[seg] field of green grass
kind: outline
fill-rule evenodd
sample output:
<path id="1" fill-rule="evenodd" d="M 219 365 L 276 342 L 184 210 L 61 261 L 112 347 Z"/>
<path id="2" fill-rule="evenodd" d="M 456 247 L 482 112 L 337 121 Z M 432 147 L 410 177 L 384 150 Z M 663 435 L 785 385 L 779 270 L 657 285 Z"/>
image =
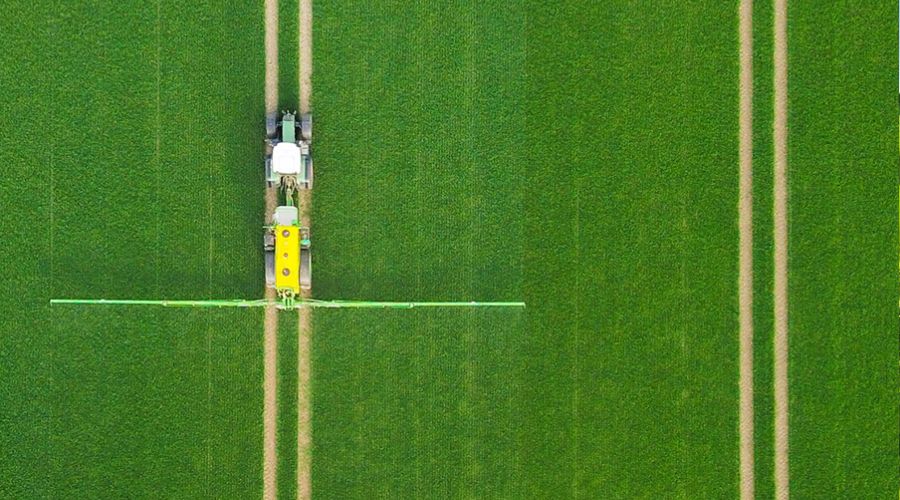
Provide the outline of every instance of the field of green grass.
<path id="1" fill-rule="evenodd" d="M 522 189 L 527 171 L 542 160 L 527 157 L 524 124 L 524 12 L 520 3 L 487 2 L 458 11 L 453 2 L 430 1 L 414 6 L 401 2 L 332 2 L 316 6 L 313 99 L 316 116 L 316 145 L 317 185 L 313 207 L 316 242 L 316 296 L 320 298 L 360 298 L 383 300 L 517 300 L 521 298 L 523 215 Z M 450 9 L 456 13 L 450 20 L 443 14 Z M 542 234 L 531 236 L 538 243 Z"/>
<path id="2" fill-rule="evenodd" d="M 279 41 L 278 54 L 278 76 L 279 110 L 299 110 L 299 76 L 298 43 L 299 33 L 298 0 L 278 0 L 278 37 Z"/>
<path id="3" fill-rule="evenodd" d="M 793 24 L 789 32 L 791 106 L 789 156 L 792 230 L 790 236 L 791 349 L 790 354 L 792 491 L 797 499 L 829 496 L 890 498 L 897 494 L 900 467 L 897 388 L 898 370 L 897 270 L 891 258 L 898 241 L 897 201 L 898 165 L 895 138 L 898 134 L 894 107 L 897 78 L 897 1 L 876 3 L 863 8 L 849 2 L 815 6 L 795 2 L 788 12 Z"/>
<path id="4" fill-rule="evenodd" d="M 448 362 L 472 376 L 490 370 L 508 384 L 504 394 L 518 406 L 517 419 L 487 412 L 477 421 L 516 437 L 508 448 L 480 439 L 475 453 L 464 450 L 471 428 L 458 429 L 452 412 L 438 426 L 439 446 L 411 442 L 410 409 L 442 404 L 445 397 L 470 405 L 467 394 L 432 392 L 427 383 L 391 389 L 415 377 L 423 342 L 444 338 L 441 329 L 360 317 L 342 322 L 316 313 L 314 351 L 314 482 L 316 493 L 329 498 L 361 483 L 384 493 L 410 491 L 404 480 L 429 488 L 433 471 L 427 460 L 397 461 L 396 469 L 365 459 L 368 447 L 390 446 L 387 456 L 414 456 L 434 449 L 446 454 L 444 491 L 463 493 L 516 476 L 513 493 L 530 496 L 653 495 L 734 495 L 737 475 L 736 288 L 736 30 L 715 29 L 737 22 L 733 8 L 693 9 L 674 5 L 657 16 L 604 8 L 534 6 L 526 20 L 524 3 L 477 4 L 463 9 L 436 1 L 413 7 L 336 2 L 316 8 L 314 96 L 317 121 L 317 187 L 315 207 L 317 295 L 327 297 L 506 299 L 523 297 L 529 304 L 521 330 L 479 328 L 474 337 L 517 336 L 510 360 L 482 358 L 457 344 L 441 349 Z M 357 427 L 355 440 L 335 447 L 333 433 Z M 368 331 L 375 348 L 343 345 Z M 487 471 L 474 482 L 456 470 Z M 577 37 L 559 37 L 558 27 L 567 26 Z M 342 484 L 332 475 L 355 470 Z M 379 400 L 381 411 L 364 412 Z"/>
<path id="5" fill-rule="evenodd" d="M 405 496 L 424 498 L 484 497 L 517 498 L 527 496 L 523 486 L 526 451 L 522 448 L 521 421 L 523 401 L 521 344 L 525 318 L 521 311 L 400 310 L 396 311 L 317 311 L 314 317 L 313 442 L 312 476 L 314 496 L 322 498 L 386 498 Z"/>
<path id="6" fill-rule="evenodd" d="M 733 4 L 666 2 L 651 10 L 639 5 L 528 3 L 527 118 L 528 144 L 547 161 L 527 172 L 526 234 L 540 231 L 547 247 L 526 246 L 525 300 L 530 304 L 526 340 L 525 413 L 528 491 L 532 496 L 725 498 L 737 494 L 737 165 L 737 8 Z"/>
<path id="7" fill-rule="evenodd" d="M 35 10 L 33 3 L 17 2 L 4 6 L 4 27 L 0 32 L 0 90 L 3 96 L 0 154 L 3 207 L 0 223 L 6 232 L 0 250 L 3 286 L 0 291 L 0 496 L 5 497 L 256 497 L 261 492 L 262 313 L 48 307 L 49 297 L 183 298 L 259 296 L 263 287 L 259 270 L 258 227 L 262 214 L 259 130 L 262 122 L 263 62 L 261 5 L 180 4 L 166 1 L 159 5 L 131 2 L 70 5 L 58 10 Z"/>
<path id="8" fill-rule="evenodd" d="M 523 182 L 536 160 L 527 156 L 524 97 L 524 5 L 494 1 L 461 7 L 455 2 L 428 2 L 416 5 L 399 2 L 330 2 L 315 5 L 313 108 L 316 115 L 316 187 L 312 216 L 316 244 L 315 291 L 318 298 L 401 300 L 518 300 L 522 299 Z M 320 498 L 411 495 L 426 497 L 522 496 L 525 492 L 520 422 L 525 312 L 513 310 L 459 310 L 315 312 L 313 316 L 313 492 Z M 543 245 L 538 232 L 529 238 Z"/>
<path id="9" fill-rule="evenodd" d="M 773 251 L 773 126 L 773 0 L 754 0 L 753 5 L 753 152 L 753 254 L 754 293 L 753 304 L 753 328 L 754 386 L 758 388 L 754 392 L 754 457 L 755 493 L 760 498 L 774 498 L 774 417 L 773 370 L 774 350 Z"/>
<path id="10" fill-rule="evenodd" d="M 733 498 L 738 496 L 738 8 L 734 2 L 605 3 L 580 1 L 315 1 L 313 97 L 316 167 L 313 218 L 316 299 L 526 301 L 527 309 L 314 310 L 312 341 L 312 492 L 320 498 Z M 0 491 L 0 497 L 73 497 L 258 498 L 262 494 L 263 311 L 49 307 L 50 297 L 163 298 L 255 298 L 263 293 L 261 250 L 264 59 L 263 3 L 104 2 L 36 12 L 32 2 L 6 3 L 0 31 L 0 228 Z M 897 165 L 895 106 L 897 3 L 814 6 L 792 1 L 789 9 L 790 360 L 791 486 L 794 497 L 894 497 L 898 484 Z M 772 104 L 772 0 L 754 1 L 754 339 L 756 489 L 758 498 L 773 497 Z M 278 320 L 278 497 L 295 498 L 297 465 L 297 314 L 283 312 Z M 297 108 L 297 0 L 279 0 L 279 108 Z"/>
<path id="11" fill-rule="evenodd" d="M 494 427 L 519 436 L 511 447 L 483 459 L 465 451 L 469 428 L 453 434 L 455 413 L 439 424 L 448 480 L 441 491 L 466 493 L 499 478 L 454 474 L 458 466 L 501 471 L 512 465 L 517 494 L 533 496 L 630 496 L 735 497 L 738 483 L 737 396 L 737 5 L 668 3 L 652 12 L 641 6 L 587 6 L 582 2 L 459 5 L 434 1 L 412 7 L 396 3 L 365 6 L 343 1 L 317 7 L 314 94 L 317 123 L 317 294 L 325 297 L 452 298 L 506 298 L 505 291 L 519 291 L 529 304 L 517 346 L 518 371 L 498 367 L 521 411 L 515 420 L 487 413 Z M 442 337 L 440 329 L 359 317 L 343 320 L 317 316 L 314 364 L 314 489 L 319 496 L 337 496 L 363 486 L 386 494 L 421 489 L 432 471 L 409 426 L 422 416 L 414 409 L 443 402 L 422 383 L 401 387 L 422 360 L 421 342 Z M 798 492 L 882 491 L 896 480 L 895 460 L 882 451 L 897 443 L 893 394 L 897 337 L 883 329 L 896 323 L 895 309 L 878 309 L 887 323 L 852 323 L 882 340 L 860 348 L 858 372 L 819 358 L 808 331 L 817 329 L 817 297 L 829 297 L 848 286 L 807 285 L 811 273 L 801 265 L 791 286 L 797 351 L 792 351 L 792 441 L 824 440 L 796 452 Z M 761 497 L 772 496 L 772 74 L 772 2 L 755 5 L 754 250 L 757 489 Z M 476 235 L 474 252 L 456 233 L 494 234 L 505 252 L 517 248 L 514 233 L 480 231 L 483 224 L 504 218 L 507 192 L 486 188 L 468 167 L 474 163 L 500 181 L 520 183 L 520 255 L 486 252 L 484 237 Z M 888 247 L 897 241 L 894 214 L 884 214 L 884 230 L 869 233 L 886 248 L 865 247 L 872 277 L 853 286 L 866 287 L 875 279 L 889 292 L 869 302 L 861 287 L 854 296 L 870 305 L 896 299 L 896 277 Z M 894 21 L 876 9 L 841 27 L 798 9 L 791 12 L 793 40 L 801 30 L 861 39 L 866 21 L 892 30 Z M 807 259 L 830 224 L 792 211 L 791 261 Z M 838 101 L 811 122 L 836 135 L 842 131 L 833 124 L 849 119 L 863 128 L 880 99 L 861 86 L 857 114 L 841 115 Z M 889 50 L 880 46 L 847 54 L 836 46 L 832 64 L 872 75 Z M 838 196 L 798 201 L 820 211 L 864 215 L 876 212 Z M 497 283 L 495 274 L 474 273 L 476 288 L 458 288 L 469 277 L 465 259 L 521 282 L 480 295 L 476 287 Z M 895 157 L 880 142 L 894 140 L 892 121 L 861 131 L 873 144 L 872 160 Z M 843 422 L 837 409 L 847 402 L 823 394 L 817 376 L 836 380 L 829 390 L 858 402 L 858 416 Z M 803 163 L 803 152 L 821 162 L 823 147 L 793 141 L 791 162 L 815 178 L 816 169 Z M 894 203 L 895 167 L 857 187 L 880 186 L 885 207 Z M 800 50 L 793 72 L 815 78 L 824 59 Z M 804 138 L 804 98 L 817 95 L 809 89 L 792 110 L 791 125 Z M 475 373 L 492 365 L 464 351 L 455 361 Z M 830 269 L 835 285 L 858 277 L 847 261 Z M 868 462 L 860 485 L 841 478 L 853 472 L 850 455 Z M 465 201 L 474 188 L 484 208 L 473 221 Z M 852 159 L 836 136 L 829 141 L 835 158 Z M 351 346 L 348 340 L 365 332 L 376 347 Z M 824 420 L 813 427 L 806 406 L 816 406 Z M 386 464 L 368 458 L 370 447 L 385 451 Z M 499 254 L 521 259 L 519 277 L 508 271 L 516 267 Z M 847 330 L 832 319 L 833 343 Z M 513 116 L 510 128 L 484 123 Z M 830 463 L 816 474 L 806 469 L 822 459 Z M 484 157 L 477 151 L 486 141 L 494 149 Z M 482 330 L 478 335 L 510 335 L 507 331 Z M 830 428 L 843 432 L 826 446 Z M 378 348 L 386 335 L 396 342 Z M 469 397 L 452 393 L 464 406 Z M 831 481 L 817 480 L 828 469 Z M 822 254 L 809 262 L 829 262 Z"/>
<path id="12" fill-rule="evenodd" d="M 278 327 L 277 395 L 278 399 L 277 439 L 277 492 L 279 498 L 293 499 L 297 498 L 297 447 L 298 425 L 297 412 L 298 390 L 298 315 L 293 312 L 279 314 Z"/>

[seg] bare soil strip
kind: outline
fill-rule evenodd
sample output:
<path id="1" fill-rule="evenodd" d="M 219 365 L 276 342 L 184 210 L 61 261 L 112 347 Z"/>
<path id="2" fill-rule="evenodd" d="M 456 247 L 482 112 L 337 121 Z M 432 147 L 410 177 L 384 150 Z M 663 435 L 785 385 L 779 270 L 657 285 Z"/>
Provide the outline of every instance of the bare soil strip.
<path id="1" fill-rule="evenodd" d="M 264 438 L 263 499 L 274 500 L 277 496 L 277 326 L 277 309 L 270 306 L 265 309 L 264 334 L 264 404 L 263 415 Z M 278 9 L 277 0 L 265 0 L 265 106 L 267 114 L 277 111 L 278 101 Z M 271 217 L 277 204 L 277 193 L 275 188 L 265 188 L 265 202 L 266 218 Z M 267 299 L 275 299 L 275 291 L 267 287 L 264 294 Z"/>
<path id="2" fill-rule="evenodd" d="M 311 367 L 310 363 L 311 323 L 311 309 L 301 307 L 299 311 L 298 354 L 298 402 L 297 473 L 297 498 L 303 500 L 311 499 L 311 396 L 310 389 Z M 299 113 L 310 113 L 312 61 L 312 0 L 299 0 L 299 38 L 298 42 L 299 72 Z M 301 190 L 299 203 L 301 208 L 301 225 L 311 228 L 311 211 L 312 195 L 311 190 Z M 311 298 L 311 290 L 304 290 L 303 298 Z"/>
<path id="3" fill-rule="evenodd" d="M 774 337 L 774 413 L 775 437 L 774 441 L 775 467 L 775 495 L 778 500 L 789 499 L 788 428 L 788 247 L 787 208 L 788 200 L 787 179 L 787 0 L 775 0 L 774 7 L 774 191 Z"/>
<path id="4" fill-rule="evenodd" d="M 311 498 L 311 399 L 310 384 L 311 372 L 310 368 L 311 320 L 310 310 L 302 307 L 299 311 L 298 352 L 298 433 L 297 444 L 297 495 L 298 499 L 306 500 Z"/>
<path id="5" fill-rule="evenodd" d="M 306 113 L 310 111 L 312 63 L 312 0 L 299 0 L 299 104 L 301 113 Z"/>
<path id="6" fill-rule="evenodd" d="M 311 499 L 311 389 L 310 385 L 311 373 L 310 348 L 312 332 L 311 325 L 312 310 L 308 308 L 302 308 L 297 311 L 299 316 L 298 327 L 298 370 L 297 427 L 298 431 L 297 440 L 297 499 L 306 500 Z M 310 227 L 310 214 L 311 190 L 300 190 L 301 225 Z M 311 298 L 311 290 L 303 290 L 302 298 Z"/>
<path id="7" fill-rule="evenodd" d="M 264 438 L 263 499 L 275 499 L 277 494 L 277 457 L 276 452 L 277 414 L 277 311 L 274 307 L 267 307 L 265 311 L 264 334 Z M 266 290 L 266 298 L 274 298 L 273 290 Z"/>
<path id="8" fill-rule="evenodd" d="M 266 113 L 270 112 L 277 111 L 278 104 L 278 0 L 265 0 L 265 103 Z"/>
<path id="9" fill-rule="evenodd" d="M 740 354 L 739 377 L 740 491 L 742 500 L 751 500 L 754 496 L 754 432 L 753 383 L 753 299 L 752 176 L 752 108 L 753 85 L 752 60 L 752 0 L 741 0 L 739 10 L 740 21 L 739 46 L 740 67 L 739 80 L 739 348 Z"/>

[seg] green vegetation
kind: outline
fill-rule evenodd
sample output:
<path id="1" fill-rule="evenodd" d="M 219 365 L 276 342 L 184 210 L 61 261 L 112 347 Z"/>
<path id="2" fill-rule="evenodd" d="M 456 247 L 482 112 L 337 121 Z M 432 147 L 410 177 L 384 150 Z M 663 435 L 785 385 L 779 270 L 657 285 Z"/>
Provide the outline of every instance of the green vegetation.
<path id="1" fill-rule="evenodd" d="M 897 123 L 893 105 L 897 82 L 897 1 L 877 3 L 865 8 L 847 2 L 813 6 L 794 2 L 789 12 L 790 84 L 790 114 L 789 173 L 791 209 L 790 258 L 791 349 L 790 354 L 792 495 L 798 498 L 849 496 L 893 497 L 898 487 L 898 369 L 897 273 L 893 257 L 897 246 Z"/>
<path id="2" fill-rule="evenodd" d="M 313 98 L 316 115 L 316 185 L 313 213 L 316 248 L 316 296 L 322 298 L 389 300 L 520 300 L 522 296 L 522 185 L 530 163 L 524 143 L 524 5 L 496 0 L 461 7 L 457 2 L 339 2 L 316 3 Z M 313 490 L 321 498 L 416 495 L 424 497 L 522 496 L 523 475 L 519 425 L 524 311 L 516 310 L 317 311 L 313 312 Z"/>
<path id="3" fill-rule="evenodd" d="M 549 160 L 527 171 L 526 235 L 540 233 L 546 247 L 526 246 L 525 300 L 530 304 L 526 343 L 525 413 L 528 493 L 534 497 L 565 496 L 718 498 L 737 496 L 737 206 L 737 9 L 733 4 L 668 2 L 654 6 L 570 3 L 528 3 L 527 126 L 530 148 Z"/>
<path id="4" fill-rule="evenodd" d="M 420 498 L 485 497 L 524 498 L 521 435 L 521 350 L 524 313 L 520 310 L 505 310 L 428 310 L 394 311 L 316 310 L 314 316 L 313 441 L 315 448 L 312 466 L 314 494 L 322 498 L 387 498 L 413 495 Z"/>
<path id="5" fill-rule="evenodd" d="M 522 187 L 527 158 L 524 148 L 523 72 L 524 50 L 522 5 L 496 1 L 460 10 L 454 2 L 428 2 L 414 6 L 403 2 L 340 2 L 316 5 L 315 72 L 312 95 L 316 112 L 316 187 L 314 202 L 316 296 L 323 299 L 416 300 L 519 300 L 521 296 Z"/>
<path id="6" fill-rule="evenodd" d="M 464 430 L 454 438 L 452 422 L 434 429 L 446 444 L 421 451 L 445 450 L 446 491 L 466 492 L 517 471 L 517 491 L 529 496 L 573 494 L 734 496 L 736 481 L 736 225 L 736 12 L 726 7 L 695 9 L 673 4 L 656 17 L 641 10 L 617 14 L 611 7 L 535 6 L 527 22 L 523 3 L 482 4 L 444 16 L 452 6 L 433 1 L 415 7 L 334 2 L 316 9 L 317 190 L 314 217 L 317 241 L 317 294 L 324 298 L 514 298 L 525 292 L 528 326 L 517 332 L 478 330 L 476 338 L 518 333 L 521 349 L 510 353 L 525 372 L 502 368 L 508 360 L 474 359 L 470 371 L 492 370 L 522 393 L 505 392 L 522 406 L 516 423 L 490 413 L 478 420 L 520 436 L 511 449 L 475 461 L 452 445 L 466 440 Z M 314 350 L 314 482 L 317 494 L 332 497 L 360 483 L 381 492 L 407 491 L 406 484 L 431 470 L 420 461 L 373 465 L 364 450 L 409 434 L 410 408 L 441 404 L 440 396 L 467 403 L 466 397 L 417 385 L 400 390 L 395 384 L 409 379 L 407 369 L 395 366 L 397 356 L 440 334 L 440 330 L 359 317 L 333 327 L 331 316 L 316 314 Z M 470 484 L 455 467 L 498 473 Z M 447 346 L 441 350 L 449 363 L 465 366 L 470 357 Z M 355 347 L 349 340 L 365 333 L 390 345 Z M 416 444 L 395 444 L 388 456 L 415 456 Z M 476 445 L 478 451 L 497 449 L 489 440 Z M 332 473 L 353 469 L 342 484 Z M 337 415 L 358 412 L 351 424 Z M 356 426 L 352 442 L 339 439 Z M 562 25 L 578 36 L 559 36 Z M 421 354 L 402 357 L 414 364 Z"/>
<path id="7" fill-rule="evenodd" d="M 50 51 L 33 51 L 31 40 L 47 42 L 49 38 L 47 19 L 35 13 L 31 2 L 19 1 L 5 4 L 5 15 L 21 19 L 15 23 L 5 23 L 0 35 L 0 87 L 5 102 L 0 108 L 0 123 L 7 124 L 0 136 L 0 164 L 4 174 L 0 176 L 0 190 L 4 209 L 0 211 L 0 220 L 4 233 L 0 241 L 0 272 L 4 285 L 0 290 L 0 450 L 0 497 L 49 496 L 52 486 L 47 480 L 48 466 L 34 466 L 47 463 L 51 456 L 47 438 L 52 430 L 48 403 L 52 380 L 49 370 L 53 341 L 47 334 L 51 326 L 48 307 L 44 300 L 51 282 L 45 270 L 48 249 L 47 228 L 36 225 L 49 220 L 49 196 L 39 196 L 33 182 L 45 190 L 50 182 L 36 177 L 34 165 L 43 157 L 45 147 L 41 139 L 46 130 L 37 114 L 51 98 L 43 70 L 51 61 Z"/>
<path id="8" fill-rule="evenodd" d="M 263 51 L 260 5 L 160 4 L 105 3 L 36 11 L 32 2 L 5 5 L 6 26 L 0 33 L 4 130 L 0 143 L 3 169 L 2 274 L 8 286 L 0 289 L 3 317 L 0 345 L 0 497 L 197 496 L 255 497 L 261 490 L 261 312 L 49 307 L 46 302 L 53 296 L 154 297 L 181 298 L 258 296 L 262 288 L 260 269 L 259 222 L 262 218 L 260 155 L 261 149 Z"/>
<path id="9" fill-rule="evenodd" d="M 298 58 L 299 34 L 298 0 L 278 0 L 279 19 L 278 24 L 278 58 L 279 72 L 278 76 L 279 110 L 299 110 L 299 62 Z"/>
<path id="10" fill-rule="evenodd" d="M 47 331 L 54 343 L 43 355 L 50 382 L 40 401 L 47 413 L 47 435 L 37 444 L 49 460 L 37 464 L 49 496 L 70 497 L 92 496 L 233 497 L 259 496 L 261 471 L 261 421 L 259 417 L 261 368 L 258 333 L 262 327 L 258 315 L 236 310 L 177 311 L 136 308 L 84 309 L 54 308 L 52 318 L 58 321 Z"/>
<path id="11" fill-rule="evenodd" d="M 332 1 L 315 5 L 316 192 L 313 210 L 317 299 L 527 301 L 527 309 L 314 310 L 312 350 L 313 489 L 317 497 L 620 497 L 735 498 L 738 484 L 737 202 L 738 186 L 738 13 L 735 3 L 658 1 L 654 6 L 577 1 Z M 0 228 L 0 457 L 0 497 L 260 497 L 262 486 L 262 310 L 49 307 L 49 297 L 258 298 L 261 294 L 262 149 L 264 73 L 262 3 L 104 3 L 47 10 L 18 0 L 6 3 L 0 39 L 0 169 Z M 894 107 L 896 1 L 879 6 L 790 4 L 790 356 L 792 493 L 799 498 L 893 495 L 898 478 L 897 331 L 897 125 Z M 758 0 L 754 8 L 754 221 L 756 487 L 759 498 L 772 497 L 772 1 Z M 297 313 L 284 312 L 279 326 L 278 496 L 291 499 L 296 493 Z M 297 107 L 297 0 L 280 0 L 280 107 Z"/>
<path id="12" fill-rule="evenodd" d="M 297 412 L 298 390 L 298 313 L 294 311 L 279 312 L 278 327 L 278 344 L 277 379 L 278 405 L 277 434 L 277 490 L 279 498 L 296 499 L 297 478 L 297 436 L 298 431 Z"/>
<path id="13" fill-rule="evenodd" d="M 754 434 L 755 492 L 758 498 L 774 498 L 774 364 L 774 312 L 773 289 L 774 262 L 773 205 L 774 156 L 773 143 L 773 0 L 754 0 L 753 5 L 753 166 L 753 257 L 754 295 L 753 299 L 754 415 Z"/>

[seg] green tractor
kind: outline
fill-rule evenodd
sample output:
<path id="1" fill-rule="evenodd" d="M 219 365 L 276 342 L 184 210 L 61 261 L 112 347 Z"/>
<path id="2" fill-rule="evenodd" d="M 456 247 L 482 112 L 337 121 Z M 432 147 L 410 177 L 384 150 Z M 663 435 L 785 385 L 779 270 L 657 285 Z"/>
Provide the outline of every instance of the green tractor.
<path id="1" fill-rule="evenodd" d="M 278 113 L 269 113 L 266 118 L 267 140 L 268 147 L 265 162 L 265 173 L 266 181 L 270 187 L 280 186 L 290 192 L 296 189 L 311 189 L 313 180 L 313 165 L 310 150 L 312 134 L 312 118 L 310 114 L 299 115 L 299 121 L 296 112 L 283 112 L 279 120 Z"/>

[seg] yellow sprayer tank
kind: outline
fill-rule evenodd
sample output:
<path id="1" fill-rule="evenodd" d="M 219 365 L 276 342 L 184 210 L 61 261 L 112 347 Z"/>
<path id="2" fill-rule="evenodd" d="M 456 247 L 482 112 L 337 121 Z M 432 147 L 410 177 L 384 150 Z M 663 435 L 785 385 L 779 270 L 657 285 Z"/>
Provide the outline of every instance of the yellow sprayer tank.
<path id="1" fill-rule="evenodd" d="M 290 290 L 295 294 L 300 294 L 300 227 L 292 225 L 279 225 L 275 224 L 275 284 L 277 290 Z"/>
<path id="2" fill-rule="evenodd" d="M 276 289 L 281 295 L 296 296 L 300 294 L 301 289 L 309 289 L 311 285 L 311 262 L 309 233 L 308 229 L 300 226 L 298 208 L 294 206 L 278 206 L 273 216 L 273 225 L 268 228 L 264 238 L 264 242 L 267 285 Z"/>

